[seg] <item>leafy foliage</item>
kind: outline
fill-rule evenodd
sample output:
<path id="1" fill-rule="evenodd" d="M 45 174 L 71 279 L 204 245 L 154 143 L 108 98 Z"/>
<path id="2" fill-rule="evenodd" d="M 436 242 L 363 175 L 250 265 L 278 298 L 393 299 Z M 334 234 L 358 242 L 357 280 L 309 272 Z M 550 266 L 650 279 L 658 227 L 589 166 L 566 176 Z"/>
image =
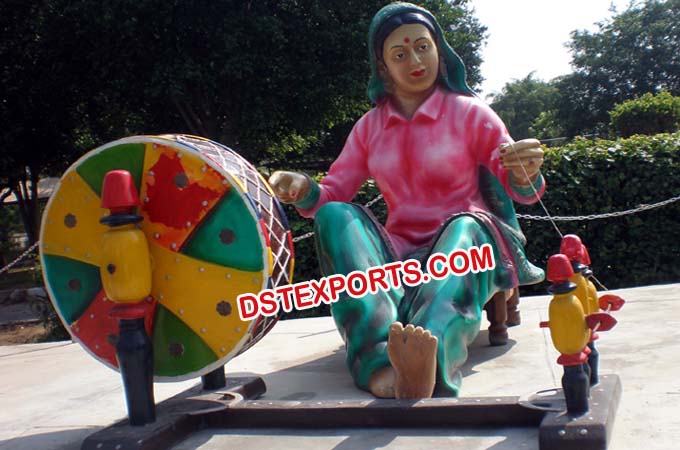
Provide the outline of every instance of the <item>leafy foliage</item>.
<path id="1" fill-rule="evenodd" d="M 643 3 L 632 2 L 627 9 L 600 23 L 597 31 L 573 31 L 569 45 L 572 55 L 573 72 L 546 82 L 537 81 L 530 73 L 526 78 L 508 83 L 500 94 L 493 95 L 492 104 L 515 138 L 535 137 L 548 138 L 594 134 L 604 136 L 608 135 L 609 113 L 616 105 L 648 93 L 668 92 L 674 95 L 680 94 L 680 0 L 647 0 Z M 669 131 L 668 127 L 656 131 Z"/>
<path id="2" fill-rule="evenodd" d="M 37 239 L 38 232 L 39 210 L 37 199 L 37 181 L 42 172 L 63 169 L 66 162 L 72 155 L 73 110 L 77 102 L 73 96 L 75 68 L 69 66 L 65 57 L 64 40 L 59 38 L 58 20 L 51 20 L 50 17 L 58 18 L 59 12 L 52 4 L 40 2 L 7 1 L 0 15 L 0 107 L 0 121 L 3 125 L 0 135 L 3 156 L 0 160 L 0 190 L 8 188 L 18 196 L 20 214 L 31 242 Z"/>
<path id="3" fill-rule="evenodd" d="M 558 120 L 564 127 L 569 136 L 594 132 L 604 132 L 609 121 L 608 112 L 617 104 L 648 92 L 654 93 L 665 90 L 675 95 L 680 95 L 680 11 L 680 0 L 648 0 L 642 4 L 633 3 L 624 11 L 600 24 L 597 32 L 573 31 L 570 45 L 575 73 L 556 79 L 556 86 L 559 91 Z"/>
<path id="4" fill-rule="evenodd" d="M 20 196 L 22 213 L 31 241 L 37 239 L 39 212 L 34 188 L 40 175 L 58 175 L 85 151 L 109 141 L 133 134 L 188 133 L 207 137 L 234 148 L 250 161 L 305 154 L 309 158 L 338 154 L 350 126 L 369 108 L 364 89 L 369 74 L 365 38 L 371 18 L 388 0 L 333 0 L 193 1 L 123 0 L 116 2 L 94 2 L 86 0 L 41 0 L 37 2 L 3 0 L 0 28 L 0 121 L 5 125 L 0 133 L 4 156 L 0 162 L 0 188 L 7 186 Z M 443 0 L 423 0 L 440 19 L 452 43 L 467 60 L 473 86 L 479 83 L 480 52 L 485 31 L 463 0 L 456 7 Z"/>
<path id="5" fill-rule="evenodd" d="M 543 172 L 548 184 L 543 201 L 551 215 L 570 216 L 596 214 L 621 211 L 665 200 L 680 194 L 680 180 L 677 176 L 680 165 L 680 132 L 615 140 L 588 140 L 579 138 L 566 146 L 547 149 Z M 558 222 L 563 234 L 573 233 L 579 235 L 589 250 L 595 274 L 609 289 L 679 281 L 680 277 L 680 203 L 676 202 L 660 208 L 621 217 L 584 221 Z M 534 263 L 544 267 L 548 257 L 558 251 L 561 239 L 549 221 L 520 220 L 521 225 L 528 240 L 527 253 Z M 546 215 L 540 206 L 515 205 L 518 213 L 538 215 Z M 545 285 L 533 288 L 523 288 L 523 292 L 545 293 Z"/>
<path id="6" fill-rule="evenodd" d="M 7 263 L 11 262 L 11 258 L 14 256 L 11 252 L 12 246 L 10 239 L 10 235 L 22 232 L 21 228 L 18 207 L 15 205 L 0 205 L 0 267 L 4 267 Z"/>
<path id="7" fill-rule="evenodd" d="M 539 113 L 539 114 L 534 120 L 529 128 L 529 135 L 538 139 L 542 139 L 545 144 L 550 139 L 554 139 L 558 140 L 565 135 L 564 129 L 557 119 L 557 109 L 549 109 Z"/>
<path id="8" fill-rule="evenodd" d="M 677 131 L 680 127 L 680 97 L 675 97 L 666 91 L 656 95 L 648 93 L 637 99 L 627 101 L 617 105 L 610 113 L 611 120 L 610 124 L 616 133 L 624 137 L 629 137 L 634 134 L 644 134 L 651 135 L 660 133 Z"/>
<path id="9" fill-rule="evenodd" d="M 535 125 L 542 114 L 553 110 L 558 92 L 552 84 L 534 78 L 534 71 L 523 79 L 510 82 L 503 87 L 502 92 L 492 96 L 491 107 L 496 111 L 507 127 L 511 135 L 516 139 L 523 139 L 536 136 Z M 538 137 L 544 138 L 557 137 L 559 135 L 549 135 L 548 126 L 544 125 Z M 544 115 L 543 121 L 547 120 Z"/>

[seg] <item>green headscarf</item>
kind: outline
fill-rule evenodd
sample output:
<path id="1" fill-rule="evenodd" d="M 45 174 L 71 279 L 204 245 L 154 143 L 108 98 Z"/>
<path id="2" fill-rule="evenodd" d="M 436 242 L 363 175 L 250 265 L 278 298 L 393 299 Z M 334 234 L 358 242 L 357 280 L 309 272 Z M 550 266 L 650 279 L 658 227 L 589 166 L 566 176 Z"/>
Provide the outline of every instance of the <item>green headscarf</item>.
<path id="1" fill-rule="evenodd" d="M 472 96 L 477 96 L 467 84 L 465 67 L 461 59 L 446 41 L 442 29 L 432 14 L 424 8 L 408 3 L 398 2 L 385 6 L 374 16 L 369 29 L 369 38 L 368 42 L 371 73 L 367 91 L 370 99 L 373 103 L 379 102 L 386 94 L 384 83 L 379 74 L 377 63 L 377 56 L 375 52 L 375 44 L 376 35 L 384 23 L 393 16 L 409 12 L 418 13 L 426 17 L 432 24 L 436 31 L 435 39 L 440 56 L 446 66 L 446 71 L 440 73 L 438 77 L 439 84 L 454 92 L 457 92 Z"/>

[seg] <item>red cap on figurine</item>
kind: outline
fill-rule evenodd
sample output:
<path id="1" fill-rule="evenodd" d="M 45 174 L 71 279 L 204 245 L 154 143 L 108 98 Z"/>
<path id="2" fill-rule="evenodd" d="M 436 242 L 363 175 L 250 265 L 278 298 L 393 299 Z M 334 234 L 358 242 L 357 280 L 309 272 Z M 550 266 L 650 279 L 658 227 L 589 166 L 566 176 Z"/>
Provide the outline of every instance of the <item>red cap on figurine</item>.
<path id="1" fill-rule="evenodd" d="M 585 245 L 582 245 L 582 251 L 583 259 L 582 263 L 588 266 L 590 266 L 591 262 L 587 248 Z"/>
<path id="2" fill-rule="evenodd" d="M 573 234 L 569 234 L 564 236 L 562 240 L 560 248 L 560 252 L 568 257 L 570 261 L 574 262 L 583 263 L 584 258 L 583 253 L 583 245 L 579 237 Z"/>
<path id="3" fill-rule="evenodd" d="M 113 170 L 106 173 L 102 186 L 101 203 L 102 208 L 109 209 L 112 214 L 130 212 L 131 209 L 139 205 L 139 199 L 135 184 L 130 173 L 125 170 Z"/>
<path id="4" fill-rule="evenodd" d="M 554 284 L 564 283 L 568 282 L 570 277 L 574 275 L 573 269 L 568 257 L 563 254 L 557 254 L 551 256 L 548 261 L 547 268 L 547 279 Z"/>

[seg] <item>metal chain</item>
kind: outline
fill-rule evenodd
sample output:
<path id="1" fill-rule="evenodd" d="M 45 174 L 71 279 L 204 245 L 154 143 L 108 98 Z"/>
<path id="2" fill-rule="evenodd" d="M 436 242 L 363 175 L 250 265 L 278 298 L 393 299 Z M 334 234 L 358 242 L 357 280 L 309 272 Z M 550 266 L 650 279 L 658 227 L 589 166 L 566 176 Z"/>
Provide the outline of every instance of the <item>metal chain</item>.
<path id="1" fill-rule="evenodd" d="M 306 239 L 313 236 L 314 234 L 314 232 L 312 231 L 296 237 L 292 239 L 293 243 L 297 243 L 298 242 Z"/>
<path id="2" fill-rule="evenodd" d="M 7 271 L 17 264 L 24 258 L 34 250 L 38 246 L 40 241 L 36 241 L 35 243 L 20 255 L 13 261 L 4 267 L 0 269 L 0 274 L 1 274 Z"/>
<path id="3" fill-rule="evenodd" d="M 304 234 L 300 236 L 293 238 L 293 243 L 295 243 L 304 240 L 313 236 L 314 232 L 313 231 Z M 379 194 L 378 196 L 368 202 L 364 205 L 365 207 L 369 208 L 383 198 L 383 194 Z"/>
<path id="4" fill-rule="evenodd" d="M 580 216 L 539 216 L 533 215 L 517 214 L 518 218 L 530 220 L 548 221 L 552 219 L 554 221 L 583 221 L 619 217 L 657 208 L 676 202 L 680 200 L 680 195 L 649 205 L 642 205 L 636 208 L 623 211 L 608 213 Z M 6 272 L 34 250 L 39 244 L 38 240 L 28 249 L 8 265 L 0 269 L 0 274 Z M 307 239 L 314 235 L 313 231 L 293 238 L 294 243 Z M 381 194 L 364 205 L 369 208 L 379 201 L 384 197 Z"/>
<path id="5" fill-rule="evenodd" d="M 365 207 L 369 208 L 383 198 L 383 196 L 384 195 L 380 194 L 378 196 L 364 205 Z"/>
<path id="6" fill-rule="evenodd" d="M 607 218 L 619 217 L 657 208 L 673 203 L 680 200 L 680 195 L 678 195 L 669 199 L 649 205 L 642 205 L 636 208 L 623 211 L 590 215 L 570 216 L 541 216 L 518 214 L 516 216 L 523 219 L 549 221 L 547 220 L 562 221 L 583 221 Z"/>
<path id="7" fill-rule="evenodd" d="M 541 216 L 521 214 L 515 214 L 518 218 L 530 220 L 549 221 L 583 221 L 619 217 L 657 208 L 676 202 L 680 200 L 680 195 L 649 205 L 642 205 L 636 208 L 618 212 L 606 213 L 581 216 Z M 293 238 L 293 243 L 298 242 L 313 236 L 315 232 L 309 232 Z M 381 194 L 364 205 L 370 207 L 383 198 Z"/>

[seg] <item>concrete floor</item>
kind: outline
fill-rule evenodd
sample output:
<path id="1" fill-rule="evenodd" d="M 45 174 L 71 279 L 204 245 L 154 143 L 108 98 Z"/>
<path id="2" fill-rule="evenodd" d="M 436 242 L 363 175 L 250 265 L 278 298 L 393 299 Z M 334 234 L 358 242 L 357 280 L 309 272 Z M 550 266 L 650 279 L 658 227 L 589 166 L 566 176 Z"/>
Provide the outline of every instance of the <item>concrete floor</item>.
<path id="1" fill-rule="evenodd" d="M 122 418 L 126 413 L 119 375 L 98 363 L 77 345 L 66 342 L 0 347 L 0 450 L 46 449 L 55 450 L 78 449 L 86 436 Z M 603 333 L 598 343 L 601 373 L 618 373 L 624 388 L 616 419 L 610 449 L 671 449 L 680 441 L 680 317 L 679 284 L 613 291 L 629 301 L 623 309 L 615 314 L 620 323 L 612 331 Z M 259 344 L 227 365 L 229 375 L 260 374 L 268 386 L 264 399 L 321 400 L 372 398 L 367 394 L 356 390 L 344 365 L 344 352 L 341 341 L 330 317 L 280 322 Z M 532 428 L 458 429 L 328 429 L 300 430 L 264 429 L 207 430 L 197 433 L 175 446 L 175 450 L 207 450 L 233 448 L 322 449 L 424 448 L 505 449 L 538 449 L 537 430 Z M 472 347 L 469 359 L 463 370 L 463 396 L 523 395 L 559 386 L 562 370 L 555 362 L 557 356 L 546 330 L 538 327 L 539 321 L 547 319 L 548 296 L 522 298 L 522 326 L 510 329 L 511 341 L 506 347 L 488 347 L 486 331 L 482 331 Z M 158 402 L 195 384 L 197 379 L 180 383 L 155 384 L 155 394 Z"/>

